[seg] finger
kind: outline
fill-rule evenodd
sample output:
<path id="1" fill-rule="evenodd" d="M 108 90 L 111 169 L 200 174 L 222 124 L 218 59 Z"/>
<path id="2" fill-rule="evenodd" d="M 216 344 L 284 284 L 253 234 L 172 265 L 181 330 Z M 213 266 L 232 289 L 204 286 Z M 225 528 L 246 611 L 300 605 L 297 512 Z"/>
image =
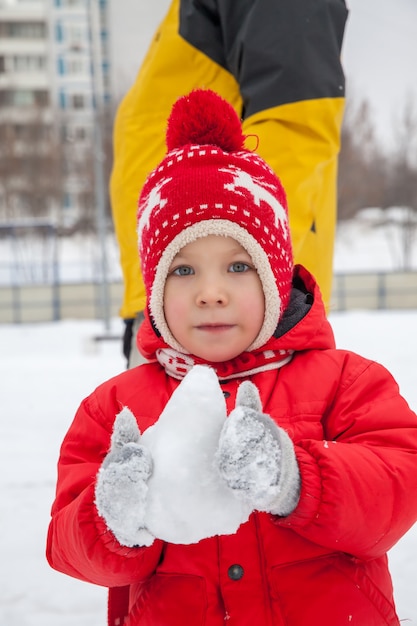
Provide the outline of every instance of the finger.
<path id="1" fill-rule="evenodd" d="M 258 388 L 252 382 L 248 381 L 243 381 L 240 385 L 238 389 L 236 401 L 236 406 L 242 406 L 247 407 L 255 411 L 262 412 L 262 404 L 259 393 Z"/>
<path id="2" fill-rule="evenodd" d="M 140 433 L 134 414 L 125 406 L 120 413 L 116 417 L 113 428 L 113 432 L 111 438 L 111 452 L 119 449 L 126 444 L 132 442 L 138 443 L 140 439 Z"/>

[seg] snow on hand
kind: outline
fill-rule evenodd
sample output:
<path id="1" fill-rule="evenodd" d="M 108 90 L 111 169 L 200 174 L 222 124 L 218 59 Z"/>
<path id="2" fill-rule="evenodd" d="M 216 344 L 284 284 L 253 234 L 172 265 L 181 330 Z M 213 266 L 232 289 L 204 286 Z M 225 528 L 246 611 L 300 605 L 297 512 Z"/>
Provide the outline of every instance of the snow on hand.
<path id="1" fill-rule="evenodd" d="M 227 416 L 225 401 L 216 375 L 212 369 L 204 366 L 195 366 L 186 376 L 171 397 L 157 422 L 143 433 L 140 443 L 148 447 L 153 459 L 153 473 L 149 481 L 148 501 L 145 524 L 152 535 L 169 542 L 179 544 L 190 544 L 211 536 L 235 533 L 239 526 L 249 518 L 251 506 L 235 498 L 232 491 L 224 484 L 214 465 L 214 458 L 218 445 L 221 431 Z"/>

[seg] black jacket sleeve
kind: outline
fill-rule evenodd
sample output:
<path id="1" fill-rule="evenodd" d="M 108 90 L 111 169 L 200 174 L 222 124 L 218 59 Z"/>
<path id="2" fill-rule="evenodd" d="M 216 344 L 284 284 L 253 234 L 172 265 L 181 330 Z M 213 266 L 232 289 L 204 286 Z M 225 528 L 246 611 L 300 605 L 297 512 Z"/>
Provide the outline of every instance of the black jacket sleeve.
<path id="1" fill-rule="evenodd" d="M 344 76 L 340 60 L 341 49 L 347 13 L 345 0 L 180 0 L 180 35 L 192 45 L 230 72 L 238 82 L 243 100 L 245 118 L 263 110 L 285 104 L 310 99 L 344 97 Z"/>

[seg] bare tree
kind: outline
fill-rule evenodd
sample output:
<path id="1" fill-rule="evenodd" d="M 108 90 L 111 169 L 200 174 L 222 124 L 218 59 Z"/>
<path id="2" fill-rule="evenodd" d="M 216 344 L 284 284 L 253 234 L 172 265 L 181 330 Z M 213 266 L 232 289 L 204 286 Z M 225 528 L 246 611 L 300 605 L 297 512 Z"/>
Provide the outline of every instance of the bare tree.
<path id="1" fill-rule="evenodd" d="M 412 264 L 412 254 L 417 228 L 417 107 L 415 98 L 408 96 L 394 130 L 394 148 L 384 152 L 376 140 L 369 104 L 365 101 L 356 106 L 348 104 L 343 128 L 339 172 L 339 220 L 351 219 L 361 209 L 375 207 L 382 209 L 373 219 L 373 228 L 385 228 L 389 234 L 390 244 L 395 252 L 396 264 L 403 269 L 409 269 Z"/>
<path id="2" fill-rule="evenodd" d="M 410 269 L 412 262 L 412 252 L 417 230 L 417 106 L 415 97 L 409 95 L 405 102 L 394 136 L 395 142 L 395 148 L 390 160 L 384 180 L 384 194 L 381 206 L 386 210 L 385 224 L 391 224 L 396 223 L 401 229 L 401 264 L 403 269 Z M 396 210 L 392 210 L 394 206 Z"/>
<path id="3" fill-rule="evenodd" d="M 31 218 L 52 219 L 60 228 L 61 232 L 90 231 L 95 229 L 96 199 L 95 160 L 100 159 L 104 170 L 103 182 L 107 216 L 110 216 L 108 184 L 112 162 L 112 135 L 113 111 L 109 108 L 101 112 L 98 120 L 103 138 L 101 152 L 97 154 L 91 120 L 80 122 L 70 110 L 52 114 L 50 110 L 35 108 L 21 111 L 0 121 L 0 220 L 8 222 Z M 72 205 L 70 220 L 65 219 L 65 197 L 71 197 Z"/>
<path id="4" fill-rule="evenodd" d="M 372 206 L 381 206 L 383 193 L 383 183 L 386 165 L 386 158 L 380 148 L 376 139 L 374 126 L 372 120 L 372 113 L 368 101 L 364 100 L 356 106 L 350 100 L 347 105 L 342 132 L 342 142 L 339 163 L 338 192 L 338 214 L 339 220 L 346 220 L 351 218 L 362 208 Z"/>
<path id="5" fill-rule="evenodd" d="M 0 173 L 1 215 L 4 220 L 16 220 L 23 217 L 44 218 L 48 216 L 51 206 L 57 203 L 61 193 L 60 145 L 53 132 L 51 123 L 45 110 L 41 108 L 35 108 L 30 111 L 26 110 L 1 122 L 0 127 L 1 142 L 0 155 Z"/>
<path id="6" fill-rule="evenodd" d="M 102 190 L 105 200 L 105 210 L 110 225 L 110 205 L 108 191 L 108 186 L 112 162 L 112 141 L 113 111 L 110 107 L 99 112 L 97 119 L 86 128 L 86 135 L 82 138 L 64 133 L 63 138 L 63 147 L 64 186 L 69 186 L 76 190 L 77 202 L 77 215 L 69 227 L 63 228 L 67 232 L 74 232 L 79 231 L 83 232 L 94 231 L 96 227 L 97 184 L 103 184 L 104 188 Z M 99 150 L 96 144 L 94 132 L 94 124 L 100 124 L 100 130 L 102 141 Z M 103 169 L 103 181 L 96 181 L 96 171 L 97 159 Z M 65 115 L 61 115 L 61 126 L 64 130 L 68 125 L 68 120 Z"/>

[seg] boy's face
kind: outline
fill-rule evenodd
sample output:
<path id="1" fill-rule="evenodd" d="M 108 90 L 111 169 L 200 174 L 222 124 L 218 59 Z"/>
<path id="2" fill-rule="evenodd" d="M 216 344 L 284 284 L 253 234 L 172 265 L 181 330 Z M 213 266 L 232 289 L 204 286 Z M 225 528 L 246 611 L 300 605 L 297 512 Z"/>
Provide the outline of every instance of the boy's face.
<path id="1" fill-rule="evenodd" d="M 245 351 L 253 342 L 258 335 L 263 324 L 265 309 L 263 289 L 258 274 L 248 253 L 237 241 L 229 237 L 210 235 L 196 240 L 182 248 L 171 264 L 164 291 L 164 314 L 171 332 L 179 344 L 192 354 L 211 362 L 219 362 L 231 359 Z"/>

